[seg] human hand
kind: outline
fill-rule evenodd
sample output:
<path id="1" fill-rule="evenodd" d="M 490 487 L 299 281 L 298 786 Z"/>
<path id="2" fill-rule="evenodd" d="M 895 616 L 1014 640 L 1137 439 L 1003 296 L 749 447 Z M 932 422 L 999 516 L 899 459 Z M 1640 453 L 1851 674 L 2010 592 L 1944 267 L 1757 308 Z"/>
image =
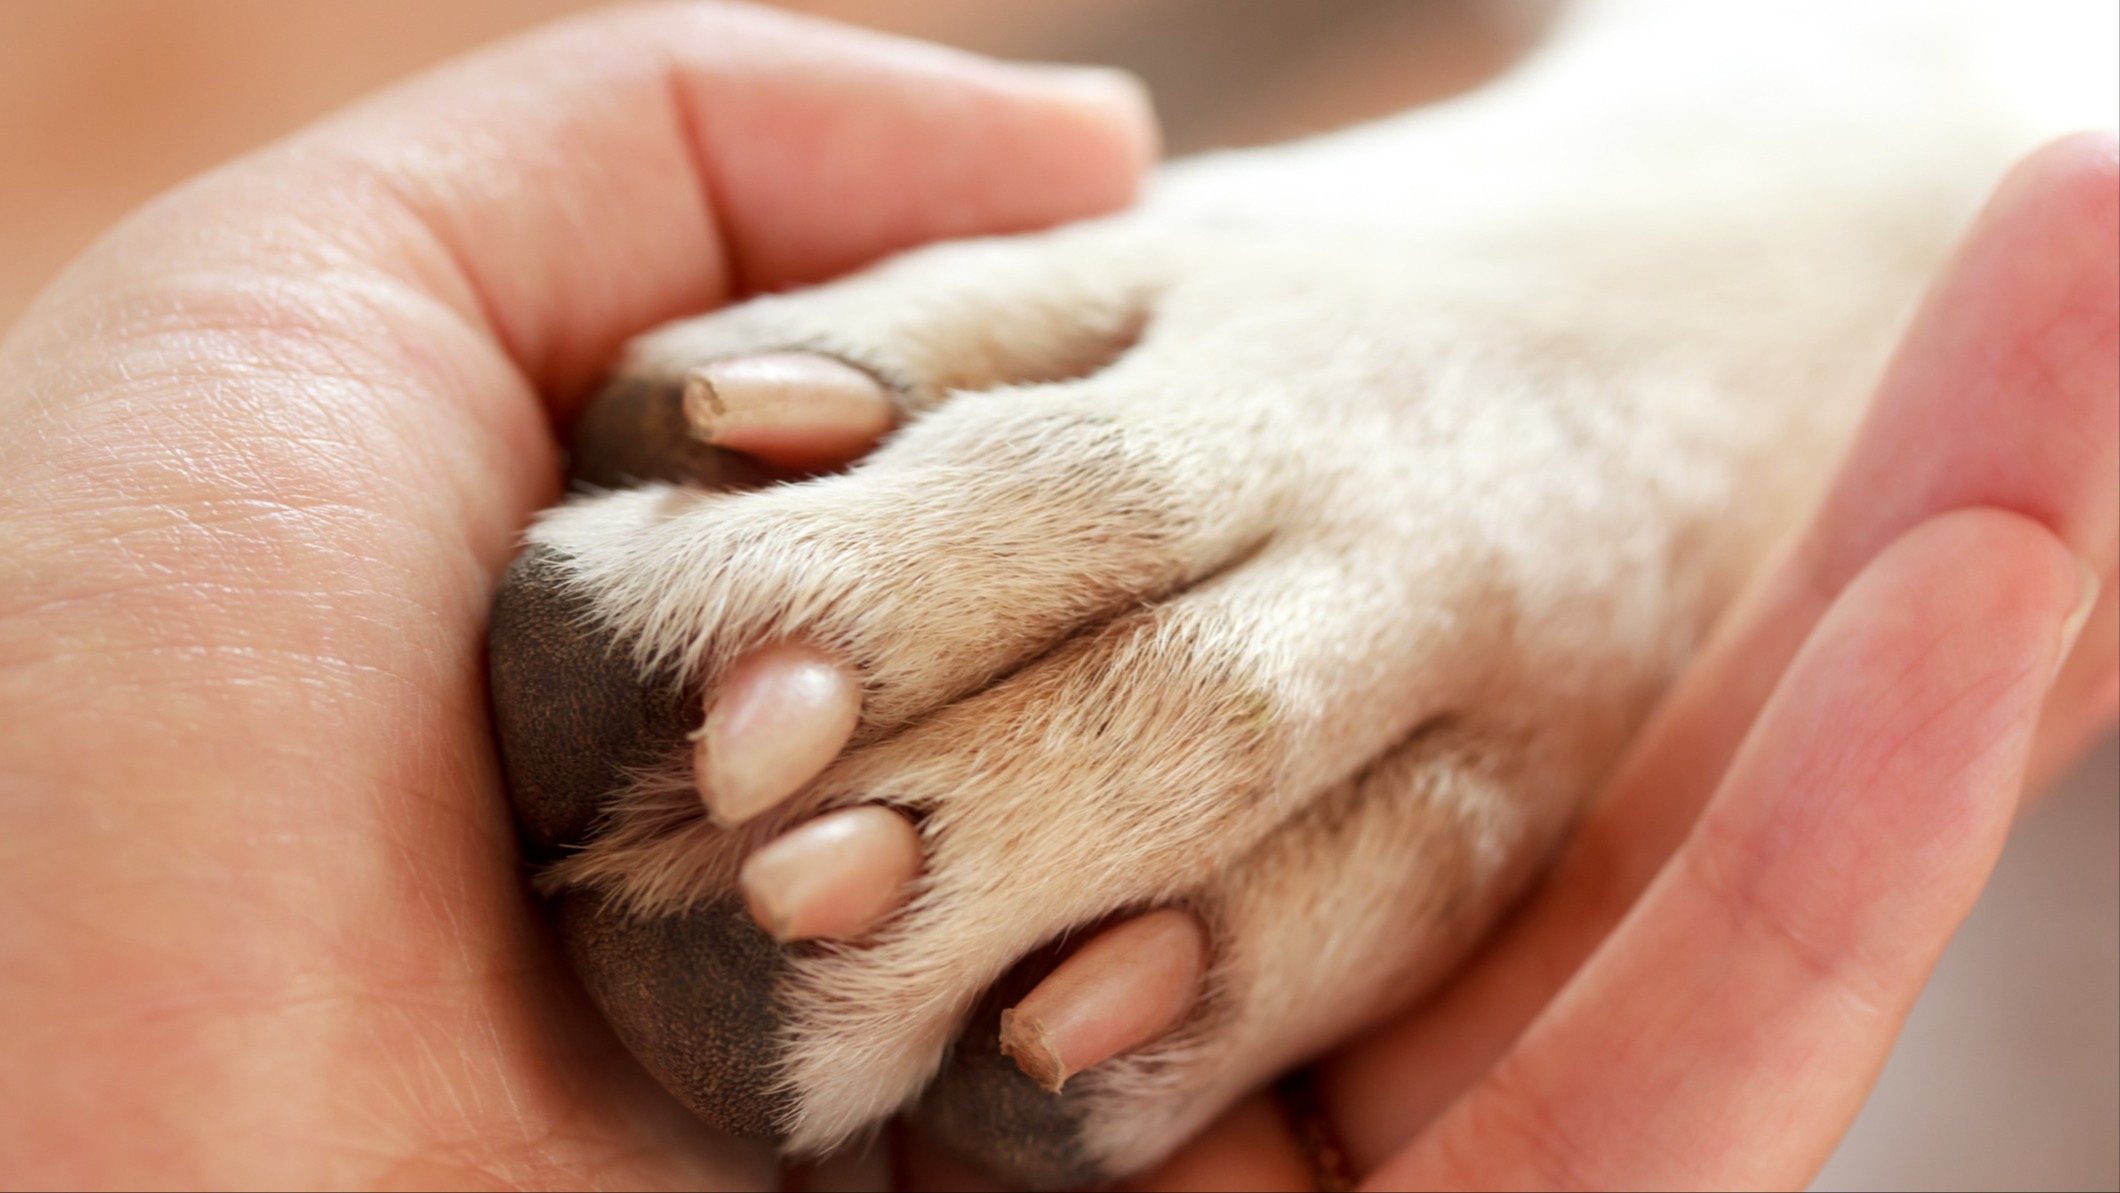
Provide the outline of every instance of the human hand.
<path id="1" fill-rule="evenodd" d="M 1738 609 L 1662 706 L 1547 878 L 1467 969 L 1423 1005 L 1342 1050 L 1319 1069 L 1320 1117 L 1367 1187 L 1804 1187 L 1853 1121 L 1930 969 L 1985 882 L 2024 789 L 2042 785 L 2111 724 L 2120 705 L 2120 426 L 2115 416 L 2120 387 L 2120 169 L 2112 136 L 2091 134 L 2050 145 L 2014 170 L 1931 293 L 1882 386 L 1871 418 L 1811 530 Z M 1307 1161 L 1273 1106 L 1257 1098 L 1240 1106 L 1141 1188 L 1305 1187 Z M 2078 606 L 2092 577 L 2100 578 L 2095 609 Z"/>
<path id="2" fill-rule="evenodd" d="M 1123 205 L 1153 149 L 1140 97 L 1112 76 L 1013 67 L 765 12 L 695 6 L 615 11 L 534 34 L 397 88 L 154 202 L 74 264 L 0 345 L 0 475 L 0 784 L 11 819 L 0 846 L 0 1145 L 11 1181 L 29 1185 L 770 1185 L 771 1158 L 701 1129 L 627 1059 L 555 963 L 524 890 L 486 726 L 482 631 L 490 587 L 530 512 L 559 496 L 552 430 L 627 334 L 745 292 L 819 279 L 920 240 L 1031 228 Z"/>

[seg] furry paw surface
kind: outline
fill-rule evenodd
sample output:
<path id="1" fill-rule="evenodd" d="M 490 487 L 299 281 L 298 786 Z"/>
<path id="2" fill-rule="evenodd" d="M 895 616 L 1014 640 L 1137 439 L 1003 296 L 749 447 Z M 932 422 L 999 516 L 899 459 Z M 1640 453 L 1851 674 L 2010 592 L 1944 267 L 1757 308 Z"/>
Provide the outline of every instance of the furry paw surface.
<path id="1" fill-rule="evenodd" d="M 505 763 L 526 847 L 586 985 L 640 1059 L 709 1122 L 817 1154 L 902 1110 L 1011 1181 L 1058 1187 L 1149 1165 L 1244 1091 L 1421 992 L 1457 959 L 1528 878 L 1704 628 L 1813 494 L 1926 270 L 2031 126 L 1990 119 L 1995 98 L 1912 48 L 1892 21 L 1826 46 L 1770 11 L 1756 40 L 1668 54 L 1695 5 L 1652 21 L 1595 24 L 1488 94 L 1332 139 L 1175 167 L 1135 213 L 1031 237 L 935 247 L 821 288 L 761 299 L 643 336 L 576 431 L 577 478 L 595 487 L 539 521 L 495 604 L 491 671 Z"/>

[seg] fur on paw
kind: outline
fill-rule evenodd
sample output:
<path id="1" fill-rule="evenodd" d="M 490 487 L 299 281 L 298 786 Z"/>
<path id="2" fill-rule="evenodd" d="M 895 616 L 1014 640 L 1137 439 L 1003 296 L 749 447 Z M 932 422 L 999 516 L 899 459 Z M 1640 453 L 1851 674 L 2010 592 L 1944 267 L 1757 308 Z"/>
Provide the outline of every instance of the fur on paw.
<path id="1" fill-rule="evenodd" d="M 685 448 L 639 484 L 581 498 L 541 521 L 495 606 L 493 678 L 517 812 L 583 979 L 631 1046 L 692 1107 L 715 1124 L 817 1153 L 908 1107 L 937 1135 L 1013 1181 L 1048 1187 L 1100 1179 L 1149 1164 L 1230 1100 L 1430 978 L 1463 949 L 1522 879 L 1654 687 L 1669 626 L 1608 593 L 1606 617 L 1558 616 L 1531 585 L 1587 565 L 1463 516 L 1475 478 L 1445 456 L 1348 451 L 1385 438 L 1418 444 L 1431 359 L 1370 333 L 1284 320 L 1268 359 L 1225 319 L 1219 284 L 1191 292 L 1123 244 L 1125 224 L 1014 242 L 942 248 L 833 287 L 760 302 L 645 339 L 602 403 L 662 406 L 655 420 L 591 410 L 588 458 L 610 482 L 611 425 L 681 426 Z M 870 386 L 894 431 L 844 469 L 761 488 L 719 488 L 741 471 L 704 443 L 756 373 Z M 830 827 L 856 809 L 883 810 L 904 844 Z M 1598 715 L 1554 716 L 1559 703 L 1594 695 Z M 1614 511 L 1553 509 L 1571 524 L 1622 514 Z M 816 889 L 837 882 L 875 915 Z"/>

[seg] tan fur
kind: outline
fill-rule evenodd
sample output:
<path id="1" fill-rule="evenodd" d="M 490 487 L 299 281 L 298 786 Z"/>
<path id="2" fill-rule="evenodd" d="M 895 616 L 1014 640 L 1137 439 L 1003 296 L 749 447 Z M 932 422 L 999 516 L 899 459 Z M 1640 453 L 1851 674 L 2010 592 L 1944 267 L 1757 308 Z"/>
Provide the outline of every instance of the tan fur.
<path id="1" fill-rule="evenodd" d="M 831 352 L 891 380 L 912 421 L 850 474 L 741 496 L 653 489 L 581 499 L 543 519 L 532 538 L 562 552 L 603 618 L 638 645 L 642 667 L 708 683 L 744 648 L 806 634 L 859 663 L 869 691 L 856 746 L 786 812 L 732 835 L 708 825 L 680 772 L 644 776 L 602 840 L 552 875 L 653 912 L 725 892 L 740 853 L 795 817 L 847 801 L 883 801 L 921 812 L 929 867 L 916 902 L 861 948 L 817 948 L 796 962 L 786 1036 L 793 1147 L 826 1149 L 917 1095 L 979 991 L 1027 950 L 1117 909 L 1176 902 L 1198 908 L 1216 933 L 1212 997 L 1168 1039 L 1076 1078 L 1092 1095 L 1086 1138 L 1116 1172 L 1151 1162 L 1235 1095 L 1433 981 L 1519 887 L 1725 601 L 1802 514 L 1833 462 L 1921 285 L 2009 160 L 2055 130 L 2110 117 L 2110 5 L 2003 9 L 1999 24 L 1927 1 L 1900 6 L 1612 5 L 1488 92 L 1332 138 L 1172 166 L 1137 212 L 1040 236 L 932 248 L 839 283 L 675 325 L 637 343 L 628 368 L 666 377 L 708 358 L 793 347 Z"/>

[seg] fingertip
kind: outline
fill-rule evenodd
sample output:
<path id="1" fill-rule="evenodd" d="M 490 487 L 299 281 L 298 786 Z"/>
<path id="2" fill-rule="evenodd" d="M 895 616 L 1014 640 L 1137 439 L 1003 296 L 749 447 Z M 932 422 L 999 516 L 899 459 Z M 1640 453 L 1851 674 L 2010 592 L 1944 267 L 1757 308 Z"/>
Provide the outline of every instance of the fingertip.
<path id="1" fill-rule="evenodd" d="M 1924 518 L 1955 508 L 1986 506 L 2018 510 L 2046 524 L 2095 565 L 2111 559 L 2120 437 L 2114 434 L 2113 396 L 2120 383 L 2120 256 L 2112 251 L 2120 230 L 2120 149 L 2112 132 L 2090 131 L 2050 141 L 2010 169 L 1934 282 L 1878 390 L 1878 397 L 1813 530 L 1806 552 L 1822 592 L 1834 592 L 1888 542 Z"/>
<path id="2" fill-rule="evenodd" d="M 2116 332 L 2114 312 L 2120 305 L 2120 255 L 2113 251 L 2120 234 L 2120 137 L 2110 130 L 2087 130 L 2051 140 L 2019 160 L 1999 182 L 1952 271 L 1973 289 L 1987 291 L 1985 305 L 1971 295 L 1964 308 L 1989 321 L 2028 298 L 2040 301 L 2029 313 L 2030 332 L 2019 356 L 2051 355 L 2077 337 L 2041 336 L 2038 320 L 2069 320 L 2106 334 L 2087 336 L 2085 345 L 2060 362 L 2069 364 L 2089 356 L 2106 365 Z M 2070 371 L 2050 369 L 2044 375 L 2027 368 L 2022 374 L 2053 385 Z"/>
<path id="3" fill-rule="evenodd" d="M 2010 172 L 1997 197 L 2003 201 L 2025 190 L 2043 192 L 2053 189 L 2071 195 L 2089 205 L 2089 215 L 2104 216 L 2108 225 L 2120 220 L 2120 129 L 2085 129 L 2049 141 L 2021 160 Z"/>
<path id="4" fill-rule="evenodd" d="M 1888 545 L 1850 586 L 1851 596 L 1859 588 L 1879 589 L 1854 604 L 1907 624 L 1926 618 L 1978 621 L 1991 626 L 2025 625 L 2049 638 L 2053 663 L 2058 666 L 2085 622 L 2100 590 L 2096 575 L 2044 523 L 2004 509 L 1976 508 L 1948 512 L 1921 523 Z"/>
<path id="5" fill-rule="evenodd" d="M 1138 179 L 1161 155 L 1161 132 L 1154 114 L 1151 94 L 1142 78 L 1126 70 L 1104 66 L 1056 66 L 1039 64 L 1019 68 L 1028 73 L 1056 106 L 1056 114 L 1072 107 L 1074 118 L 1082 123 L 1082 134 L 1095 140 L 1100 168 L 1122 188 L 1122 203 L 1131 196 Z"/>

